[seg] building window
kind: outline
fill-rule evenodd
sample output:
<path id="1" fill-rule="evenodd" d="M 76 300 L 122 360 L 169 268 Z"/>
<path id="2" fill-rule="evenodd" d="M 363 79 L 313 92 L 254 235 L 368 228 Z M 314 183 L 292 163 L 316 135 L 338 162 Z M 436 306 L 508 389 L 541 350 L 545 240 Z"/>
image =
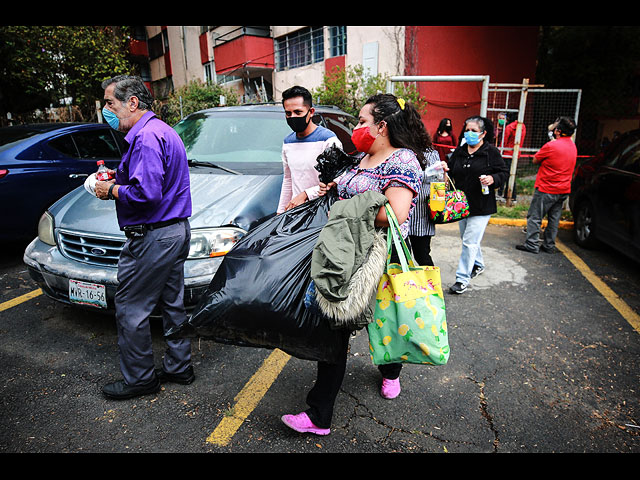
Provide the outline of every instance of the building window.
<path id="1" fill-rule="evenodd" d="M 216 79 L 215 76 L 214 63 L 212 62 L 208 62 L 204 64 L 203 63 L 204 73 L 204 79 L 205 83 L 215 83 Z"/>
<path id="2" fill-rule="evenodd" d="M 149 58 L 152 60 L 161 56 L 165 54 L 164 53 L 169 51 L 168 35 L 166 30 L 163 30 L 162 32 L 149 39 L 148 43 L 149 53 Z"/>
<path id="3" fill-rule="evenodd" d="M 347 35 L 346 26 L 332 26 L 328 27 L 329 31 L 329 45 L 330 57 L 334 57 L 339 56 L 346 55 L 347 43 Z"/>
<path id="4" fill-rule="evenodd" d="M 303 66 L 322 61 L 324 60 L 324 43 L 323 26 L 317 27 L 308 27 L 276 39 L 275 40 L 275 53 L 277 70 L 280 71 Z"/>

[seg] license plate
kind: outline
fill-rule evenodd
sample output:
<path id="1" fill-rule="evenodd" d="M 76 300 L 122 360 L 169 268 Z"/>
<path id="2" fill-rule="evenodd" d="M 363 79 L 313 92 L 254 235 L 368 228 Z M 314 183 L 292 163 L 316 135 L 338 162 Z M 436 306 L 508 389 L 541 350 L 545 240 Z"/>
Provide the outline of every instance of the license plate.
<path id="1" fill-rule="evenodd" d="M 79 304 L 94 306 L 100 308 L 107 308 L 105 286 L 98 284 L 88 283 L 70 279 L 69 282 L 69 298 L 71 302 Z"/>

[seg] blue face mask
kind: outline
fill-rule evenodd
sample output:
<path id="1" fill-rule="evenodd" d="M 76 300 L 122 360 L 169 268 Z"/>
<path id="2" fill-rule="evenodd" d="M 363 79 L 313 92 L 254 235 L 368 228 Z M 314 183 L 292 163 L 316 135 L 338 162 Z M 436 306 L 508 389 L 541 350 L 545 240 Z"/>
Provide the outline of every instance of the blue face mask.
<path id="1" fill-rule="evenodd" d="M 118 130 L 119 124 L 119 120 L 117 116 L 112 112 L 105 107 L 103 107 L 102 112 L 103 116 L 107 122 L 113 130 Z"/>
<path id="2" fill-rule="evenodd" d="M 474 146 L 478 144 L 480 141 L 480 133 L 472 131 L 464 131 L 464 136 L 466 143 L 470 145 L 470 146 Z"/>

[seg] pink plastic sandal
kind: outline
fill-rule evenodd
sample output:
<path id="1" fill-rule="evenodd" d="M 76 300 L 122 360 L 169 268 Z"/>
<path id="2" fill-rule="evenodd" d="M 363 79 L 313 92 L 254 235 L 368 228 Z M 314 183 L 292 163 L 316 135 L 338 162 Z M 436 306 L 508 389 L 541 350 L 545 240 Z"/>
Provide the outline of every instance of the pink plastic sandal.
<path id="1" fill-rule="evenodd" d="M 330 434 L 330 429 L 325 429 L 315 426 L 305 412 L 302 412 L 296 415 L 285 415 L 281 417 L 283 423 L 294 430 L 301 433 L 312 433 L 318 435 L 326 435 Z"/>
<path id="2" fill-rule="evenodd" d="M 392 380 L 383 378 L 381 390 L 381 396 L 387 399 L 391 399 L 395 398 L 399 395 L 401 390 L 400 385 L 399 378 Z"/>

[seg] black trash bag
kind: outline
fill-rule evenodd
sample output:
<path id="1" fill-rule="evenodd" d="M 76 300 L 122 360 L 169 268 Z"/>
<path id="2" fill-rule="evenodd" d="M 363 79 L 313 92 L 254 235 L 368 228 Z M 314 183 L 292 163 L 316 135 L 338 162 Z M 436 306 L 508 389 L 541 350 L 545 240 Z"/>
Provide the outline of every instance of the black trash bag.
<path id="1" fill-rule="evenodd" d="M 319 172 L 319 181 L 326 184 L 332 181 L 349 169 L 359 164 L 359 158 L 346 153 L 336 145 L 331 145 L 320 155 L 316 159 L 317 164 L 313 167 Z"/>
<path id="2" fill-rule="evenodd" d="M 321 314 L 305 307 L 304 298 L 310 283 L 311 256 L 321 230 L 327 224 L 329 208 L 338 199 L 333 188 L 327 195 L 305 203 L 263 222 L 248 233 L 226 255 L 204 295 L 188 320 L 167 333 L 167 338 L 205 338 L 221 343 L 253 347 L 278 348 L 297 358 L 334 363 L 340 360 L 340 346 L 344 331 L 332 329 L 329 323 Z M 338 149 L 328 149 L 318 158 L 321 181 L 327 183 L 355 164 L 356 160 Z"/>

